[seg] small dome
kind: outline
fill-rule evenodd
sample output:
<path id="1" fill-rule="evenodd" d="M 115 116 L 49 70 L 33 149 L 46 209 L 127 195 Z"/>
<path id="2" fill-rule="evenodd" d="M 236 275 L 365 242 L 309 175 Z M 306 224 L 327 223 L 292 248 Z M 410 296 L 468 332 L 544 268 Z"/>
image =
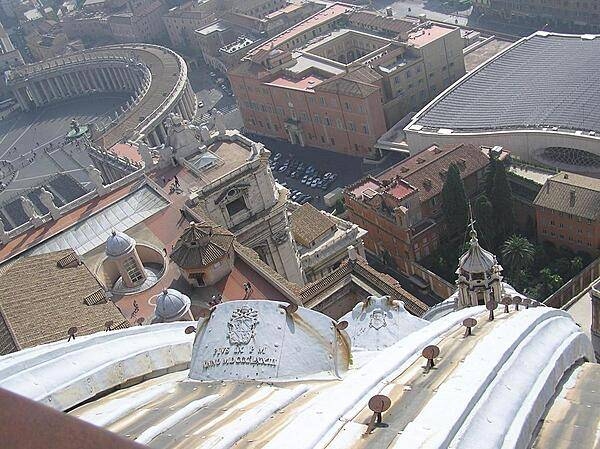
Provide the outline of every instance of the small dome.
<path id="1" fill-rule="evenodd" d="M 124 233 L 120 232 L 112 231 L 112 233 L 109 237 L 106 242 L 105 252 L 107 256 L 114 257 L 118 257 L 123 255 L 130 251 L 134 247 L 136 243 L 134 239 Z"/>
<path id="2" fill-rule="evenodd" d="M 478 242 L 477 235 L 474 229 L 470 233 L 471 237 L 469 250 L 462 255 L 459 260 L 459 269 L 455 272 L 459 275 L 462 271 L 470 273 L 489 273 L 497 263 L 496 257 L 491 252 L 487 251 L 480 246 Z"/>
<path id="3" fill-rule="evenodd" d="M 189 297 L 174 289 L 166 289 L 157 296 L 155 311 L 155 316 L 160 320 L 164 322 L 176 321 L 189 311 L 191 305 L 191 301 Z"/>

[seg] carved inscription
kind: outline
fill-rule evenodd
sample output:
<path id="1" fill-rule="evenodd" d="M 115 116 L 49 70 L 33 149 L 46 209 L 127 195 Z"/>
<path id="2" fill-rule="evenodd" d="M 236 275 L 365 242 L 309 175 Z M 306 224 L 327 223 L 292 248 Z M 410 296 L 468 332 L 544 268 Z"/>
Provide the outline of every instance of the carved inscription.
<path id="1" fill-rule="evenodd" d="M 228 365 L 278 366 L 279 361 L 278 357 L 272 355 L 272 351 L 267 345 L 256 345 L 255 340 L 256 332 L 256 328 L 259 323 L 259 318 L 257 310 L 247 306 L 243 306 L 234 310 L 228 322 L 228 331 L 227 336 L 230 346 L 220 346 L 213 349 L 213 353 L 203 362 L 203 369 Z"/>

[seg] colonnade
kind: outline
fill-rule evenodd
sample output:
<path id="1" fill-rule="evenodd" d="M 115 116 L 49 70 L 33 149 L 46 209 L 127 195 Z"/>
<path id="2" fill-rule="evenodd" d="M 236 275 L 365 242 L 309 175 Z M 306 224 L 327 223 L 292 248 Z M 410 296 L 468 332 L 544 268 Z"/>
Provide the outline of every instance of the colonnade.
<path id="1" fill-rule="evenodd" d="M 167 142 L 167 131 L 163 123 L 172 111 L 186 120 L 192 120 L 196 114 L 197 106 L 195 95 L 187 77 L 187 66 L 182 57 L 167 48 L 146 44 L 132 44 L 128 46 L 113 46 L 103 47 L 20 67 L 10 72 L 8 76 L 8 86 L 12 91 L 22 110 L 26 111 L 67 99 L 103 92 L 121 92 L 129 94 L 132 98 L 123 114 L 117 115 L 101 133 L 107 140 L 109 146 L 123 139 L 147 139 L 152 146 Z M 177 77 L 173 79 L 172 70 L 178 71 Z"/>
<path id="2" fill-rule="evenodd" d="M 54 74 L 49 73 L 47 77 L 30 80 L 23 85 L 14 87 L 13 92 L 22 110 L 28 110 L 50 104 L 54 102 L 98 92 L 131 92 L 136 97 L 144 93 L 150 82 L 141 71 L 133 70 L 125 64 L 92 67 L 87 65 L 77 66 L 70 71 L 59 72 Z"/>

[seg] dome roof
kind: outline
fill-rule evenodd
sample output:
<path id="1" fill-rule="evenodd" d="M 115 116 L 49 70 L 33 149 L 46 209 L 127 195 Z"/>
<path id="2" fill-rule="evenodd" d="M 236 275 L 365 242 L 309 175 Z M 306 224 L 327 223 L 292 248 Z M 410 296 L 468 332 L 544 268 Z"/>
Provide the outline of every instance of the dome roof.
<path id="1" fill-rule="evenodd" d="M 490 272 L 497 263 L 495 255 L 490 252 L 483 249 L 478 242 L 476 231 L 473 228 L 470 233 L 471 237 L 469 250 L 462 255 L 459 260 L 459 266 L 456 272 L 458 275 L 462 271 L 470 273 L 483 273 Z"/>
<path id="2" fill-rule="evenodd" d="M 107 256 L 116 257 L 120 256 L 127 253 L 134 247 L 136 243 L 134 239 L 124 233 L 120 232 L 113 231 L 106 241 L 105 252 Z"/>
<path id="3" fill-rule="evenodd" d="M 155 316 L 164 322 L 175 321 L 183 316 L 190 309 L 191 301 L 189 297 L 174 289 L 166 289 L 157 296 L 155 311 Z"/>

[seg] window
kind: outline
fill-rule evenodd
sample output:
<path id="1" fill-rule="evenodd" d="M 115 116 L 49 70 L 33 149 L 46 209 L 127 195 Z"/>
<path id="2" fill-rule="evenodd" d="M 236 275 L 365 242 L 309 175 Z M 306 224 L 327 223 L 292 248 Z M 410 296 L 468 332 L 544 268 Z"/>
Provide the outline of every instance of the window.
<path id="1" fill-rule="evenodd" d="M 342 121 L 338 118 L 337 120 L 336 118 L 336 124 L 338 129 L 343 129 L 343 125 Z"/>
<path id="2" fill-rule="evenodd" d="M 143 276 L 137 264 L 133 258 L 129 258 L 124 262 L 123 266 L 127 273 L 127 275 L 134 284 L 142 280 Z"/>
<path id="3" fill-rule="evenodd" d="M 367 124 L 364 124 L 363 127 L 363 133 L 365 134 L 369 134 L 369 129 Z"/>
<path id="4" fill-rule="evenodd" d="M 244 197 L 239 197 L 233 201 L 229 202 L 226 206 L 227 211 L 230 217 L 231 217 L 240 212 L 247 209 L 247 207 L 243 198 Z"/>
<path id="5" fill-rule="evenodd" d="M 334 145 L 335 145 L 335 141 L 333 137 L 331 137 L 330 140 L 331 144 Z"/>
<path id="6" fill-rule="evenodd" d="M 355 126 L 353 122 L 348 122 L 347 124 L 348 128 L 350 131 L 354 131 L 356 130 Z"/>
<path id="7" fill-rule="evenodd" d="M 330 119 L 327 117 L 325 117 L 324 120 L 326 126 L 330 126 L 331 124 Z"/>
<path id="8" fill-rule="evenodd" d="M 347 111 L 351 111 L 352 110 L 350 104 L 347 102 L 345 102 L 345 108 Z"/>
<path id="9" fill-rule="evenodd" d="M 326 105 L 326 101 L 324 97 L 320 97 L 319 100 L 320 100 L 320 104 L 322 105 Z"/>

